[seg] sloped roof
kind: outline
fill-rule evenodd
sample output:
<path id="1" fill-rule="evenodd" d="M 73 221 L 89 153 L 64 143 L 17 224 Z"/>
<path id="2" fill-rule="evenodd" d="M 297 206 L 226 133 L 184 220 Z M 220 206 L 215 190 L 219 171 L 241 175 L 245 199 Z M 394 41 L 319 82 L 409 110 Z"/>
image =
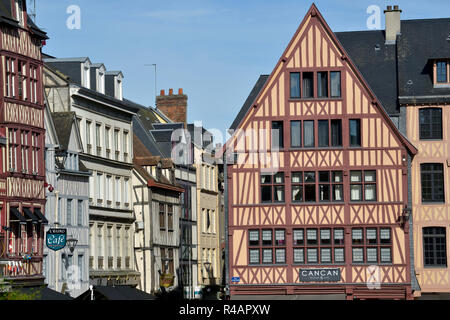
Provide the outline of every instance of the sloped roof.
<path id="1" fill-rule="evenodd" d="M 230 129 L 236 130 L 240 123 L 246 115 L 252 104 L 255 100 L 264 86 L 264 85 L 269 77 L 269 75 L 260 75 L 260 76 L 254 86 L 238 114 L 233 122 L 230 127 Z"/>
<path id="2" fill-rule="evenodd" d="M 0 0 L 0 23 L 5 23 L 13 27 L 18 28 L 19 28 L 19 26 L 18 22 L 12 15 L 11 1 L 9 0 Z M 43 31 L 38 27 L 36 25 L 32 20 L 28 14 L 27 16 L 27 25 L 31 32 L 37 36 L 42 39 L 48 39 L 46 32 Z"/>
<path id="3" fill-rule="evenodd" d="M 52 118 L 55 125 L 55 130 L 58 137 L 58 140 L 63 150 L 67 150 L 70 141 L 70 137 L 72 132 L 72 127 L 76 116 L 75 112 L 57 112 L 55 113 L 51 113 Z"/>
<path id="4" fill-rule="evenodd" d="M 121 285 L 117 286 L 93 286 L 95 300 L 156 300 L 157 297 L 135 288 L 131 286 Z M 92 292 L 88 290 L 76 299 L 78 300 L 89 300 Z"/>
<path id="5" fill-rule="evenodd" d="M 376 95 L 364 76 L 353 61 L 352 57 L 346 50 L 328 25 L 320 12 L 313 2 L 305 17 L 292 38 L 289 45 L 288 45 L 278 61 L 269 78 L 274 75 L 283 61 L 290 46 L 300 31 L 308 16 L 311 15 L 317 16 L 325 31 L 331 39 L 349 59 L 347 59 L 348 66 L 351 68 L 362 85 L 368 92 L 372 99 L 375 99 L 379 101 L 375 104 L 381 115 L 385 120 L 388 126 L 392 129 L 402 142 L 407 149 L 413 154 L 417 154 L 417 149 L 396 127 L 382 105 L 380 100 Z M 251 106 L 255 100 L 257 100 L 262 93 L 264 88 L 266 87 L 266 83 L 264 83 L 259 90 L 254 88 L 256 94 L 252 98 L 252 92 L 247 100 L 252 101 L 250 104 L 246 102 L 233 123 L 236 129 L 248 113 Z"/>

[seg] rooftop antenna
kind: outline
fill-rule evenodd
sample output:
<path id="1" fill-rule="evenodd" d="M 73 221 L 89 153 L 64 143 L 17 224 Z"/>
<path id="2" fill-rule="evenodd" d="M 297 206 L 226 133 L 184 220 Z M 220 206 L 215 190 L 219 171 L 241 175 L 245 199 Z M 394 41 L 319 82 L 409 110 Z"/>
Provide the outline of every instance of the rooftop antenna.
<path id="1" fill-rule="evenodd" d="M 36 0 L 27 0 L 27 8 L 28 14 L 34 23 L 36 23 Z"/>
<path id="2" fill-rule="evenodd" d="M 155 101 L 155 107 L 156 109 L 156 104 L 157 90 L 156 79 L 157 81 L 156 74 L 157 71 L 156 66 L 158 65 L 154 64 L 144 64 L 144 66 L 148 66 L 151 67 L 153 66 L 155 68 L 154 79 Z"/>

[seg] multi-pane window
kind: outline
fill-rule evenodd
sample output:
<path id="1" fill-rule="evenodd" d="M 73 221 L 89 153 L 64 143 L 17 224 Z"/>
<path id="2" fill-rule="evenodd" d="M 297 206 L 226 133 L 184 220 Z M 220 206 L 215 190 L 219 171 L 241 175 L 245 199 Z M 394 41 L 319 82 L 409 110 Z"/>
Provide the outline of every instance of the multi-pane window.
<path id="1" fill-rule="evenodd" d="M 283 121 L 272 121 L 272 148 L 275 149 L 282 149 L 284 146 L 283 131 L 284 133 L 283 126 Z"/>
<path id="2" fill-rule="evenodd" d="M 301 130 L 301 121 L 291 121 L 291 132 L 290 130 L 291 136 L 290 134 L 291 142 L 291 147 L 301 147 L 301 139 L 302 135 Z"/>
<path id="3" fill-rule="evenodd" d="M 30 65 L 29 71 L 30 85 L 30 101 L 33 103 L 38 103 L 38 84 L 37 67 L 33 65 Z"/>
<path id="4" fill-rule="evenodd" d="M 351 201 L 376 201 L 376 170 L 369 170 L 365 171 L 350 171 L 350 197 Z"/>
<path id="5" fill-rule="evenodd" d="M 116 206 L 120 206 L 121 200 L 122 188 L 121 183 L 121 179 L 120 177 L 116 177 L 115 180 L 115 194 Z"/>
<path id="6" fill-rule="evenodd" d="M 317 82 L 317 98 L 329 98 L 327 97 L 337 98 L 341 97 L 341 72 L 337 71 L 322 71 L 316 72 Z M 314 85 L 314 72 L 290 72 L 290 98 L 297 99 L 301 97 L 304 98 L 314 98 L 315 94 Z"/>
<path id="7" fill-rule="evenodd" d="M 124 131 L 123 136 L 123 147 L 124 157 L 123 161 L 128 161 L 128 135 L 129 137 L 128 132 Z"/>
<path id="8" fill-rule="evenodd" d="M 67 207 L 66 213 L 67 219 L 66 224 L 68 225 L 72 225 L 72 199 L 67 199 L 67 203 L 66 201 Z"/>
<path id="9" fill-rule="evenodd" d="M 101 140 L 101 124 L 96 124 L 95 128 L 96 128 L 95 134 L 96 136 L 96 142 L 97 152 L 97 156 L 100 156 L 101 154 L 101 149 L 102 145 Z"/>
<path id="10" fill-rule="evenodd" d="M 447 61 L 438 61 L 436 64 L 436 79 L 437 83 L 449 83 L 448 76 Z"/>
<path id="11" fill-rule="evenodd" d="M 18 63 L 18 93 L 19 99 L 24 100 L 28 99 L 27 98 L 27 69 L 26 62 L 19 60 Z"/>
<path id="12" fill-rule="evenodd" d="M 92 150 L 91 139 L 91 121 L 86 120 L 85 135 L 86 147 L 87 153 L 89 153 L 90 154 Z"/>
<path id="13" fill-rule="evenodd" d="M 446 237 L 446 227 L 424 227 L 423 230 L 423 238 L 424 260 L 424 266 L 447 267 Z"/>
<path id="14" fill-rule="evenodd" d="M 302 95 L 303 98 L 313 98 L 314 96 L 314 73 L 312 72 L 303 72 L 302 75 L 303 80 L 302 82 L 303 86 Z"/>
<path id="15" fill-rule="evenodd" d="M 16 60 L 12 58 L 7 57 L 5 58 L 6 64 L 5 73 L 6 71 L 5 78 L 6 92 L 6 96 L 10 98 L 15 98 L 15 79 L 16 75 L 15 70 L 15 66 Z"/>
<path id="16" fill-rule="evenodd" d="M 360 147 L 361 145 L 361 136 L 360 119 L 350 119 L 349 122 L 349 126 L 350 146 L 352 147 Z"/>
<path id="17" fill-rule="evenodd" d="M 10 171 L 18 171 L 18 152 L 19 144 L 18 129 L 9 129 L 9 163 Z"/>
<path id="18" fill-rule="evenodd" d="M 165 205 L 161 203 L 159 205 L 159 219 L 160 229 L 165 229 L 166 224 L 165 221 Z"/>
<path id="19" fill-rule="evenodd" d="M 22 173 L 28 173 L 29 169 L 29 142 L 30 136 L 29 131 L 21 131 L 21 149 L 22 169 Z"/>
<path id="20" fill-rule="evenodd" d="M 280 172 L 273 175 L 271 174 L 261 174 L 261 201 L 265 203 L 270 202 L 284 202 L 284 193 L 285 189 L 284 182 L 284 173 Z"/>
<path id="21" fill-rule="evenodd" d="M 36 173 L 37 174 L 40 172 L 39 167 L 40 164 L 39 159 L 40 144 L 39 142 L 40 138 L 40 134 L 36 133 L 32 133 L 31 137 L 32 141 L 32 173 L 34 174 Z"/>
<path id="22" fill-rule="evenodd" d="M 105 127 L 105 140 L 106 158 L 110 159 L 110 153 L 111 147 L 110 142 L 111 128 L 109 127 Z"/>
<path id="23" fill-rule="evenodd" d="M 441 140 L 443 136 L 442 133 L 442 108 L 423 108 L 419 110 L 419 127 L 420 139 L 423 140 L 431 139 L 436 140 Z"/>
<path id="24" fill-rule="evenodd" d="M 77 224 L 78 226 L 82 226 L 83 224 L 83 202 L 82 200 L 78 200 L 77 207 Z"/>
<path id="25" fill-rule="evenodd" d="M 285 229 L 263 229 L 261 230 L 249 230 L 249 263 L 252 264 L 282 264 L 286 263 L 286 250 Z"/>
<path id="26" fill-rule="evenodd" d="M 292 72 L 294 73 L 290 73 L 290 97 L 293 98 L 300 98 L 300 73 L 298 72 Z"/>
<path id="27" fill-rule="evenodd" d="M 332 98 L 341 97 L 341 72 L 337 71 L 332 71 L 334 72 L 330 72 L 330 93 Z"/>
<path id="28" fill-rule="evenodd" d="M 317 94 L 318 98 L 324 98 L 328 97 L 328 73 L 326 72 L 317 72 Z"/>
<path id="29" fill-rule="evenodd" d="M 319 189 L 319 201 L 343 201 L 343 171 L 321 171 L 319 172 L 293 172 L 291 180 L 292 186 L 292 202 L 316 202 L 316 189 Z"/>
<path id="30" fill-rule="evenodd" d="M 315 145 L 314 123 L 314 121 L 312 120 L 306 120 L 304 121 L 303 122 L 303 146 L 306 147 L 314 147 Z"/>
<path id="31" fill-rule="evenodd" d="M 334 119 L 330 121 L 328 120 L 318 120 L 318 147 L 328 147 L 330 146 L 334 147 L 338 147 L 342 146 L 342 121 L 339 119 Z"/>
<path id="32" fill-rule="evenodd" d="M 119 129 L 115 129 L 114 132 L 114 139 L 115 155 L 115 159 L 116 161 L 119 160 L 119 155 L 120 151 L 119 146 L 119 135 L 120 131 Z"/>
<path id="33" fill-rule="evenodd" d="M 173 213 L 173 205 L 167 205 L 168 222 L 168 229 L 169 231 L 173 231 Z"/>
<path id="34" fill-rule="evenodd" d="M 293 262 L 296 264 L 319 264 L 343 263 L 345 261 L 344 256 L 344 229 L 338 229 L 324 228 L 322 229 L 306 229 L 306 234 L 304 229 L 293 229 Z M 306 236 L 306 242 L 305 239 L 305 234 Z"/>
<path id="35" fill-rule="evenodd" d="M 422 202 L 445 202 L 444 189 L 444 180 L 443 163 L 425 163 L 421 165 L 421 176 L 422 198 Z"/>
<path id="36" fill-rule="evenodd" d="M 370 227 L 368 228 L 356 228 L 352 229 L 352 261 L 355 263 L 391 263 L 392 259 L 391 228 L 378 228 Z"/>

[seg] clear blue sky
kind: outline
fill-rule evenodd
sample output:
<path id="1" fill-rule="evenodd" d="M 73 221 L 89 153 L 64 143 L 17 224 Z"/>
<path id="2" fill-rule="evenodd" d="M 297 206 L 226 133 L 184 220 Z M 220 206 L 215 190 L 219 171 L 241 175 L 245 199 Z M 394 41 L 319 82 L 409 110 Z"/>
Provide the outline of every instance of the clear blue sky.
<path id="1" fill-rule="evenodd" d="M 301 0 L 178 0 L 174 1 L 134 0 L 36 0 L 37 24 L 47 32 L 50 38 L 43 51 L 57 57 L 75 57 L 88 56 L 94 62 L 103 62 L 108 70 L 121 70 L 124 75 L 124 97 L 141 104 L 154 106 L 154 69 L 143 65 L 157 63 L 157 90 L 173 88 L 176 92 L 181 87 L 188 96 L 188 122 L 201 120 L 206 128 L 217 128 L 223 131 L 230 126 L 260 74 L 269 74 L 274 67 L 307 11 L 312 2 Z M 382 1 L 378 0 L 316 0 L 316 4 L 333 31 L 367 30 L 366 22 L 369 15 L 365 12 L 369 5 L 378 5 L 381 9 L 381 28 L 384 29 L 384 10 L 386 6 L 398 4 L 402 10 L 402 19 L 417 19 L 450 17 L 450 1 L 434 0 L 423 1 L 411 0 Z M 67 14 L 66 9 L 71 5 L 78 5 L 81 10 L 81 30 L 71 30 L 66 27 Z"/>

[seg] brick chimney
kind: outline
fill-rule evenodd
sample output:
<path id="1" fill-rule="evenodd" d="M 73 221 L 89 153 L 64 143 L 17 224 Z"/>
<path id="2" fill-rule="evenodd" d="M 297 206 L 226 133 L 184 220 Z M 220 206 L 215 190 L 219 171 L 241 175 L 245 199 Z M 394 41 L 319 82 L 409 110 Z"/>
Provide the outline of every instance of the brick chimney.
<path id="1" fill-rule="evenodd" d="M 183 90 L 181 87 L 178 91 L 178 95 L 173 93 L 173 89 L 169 89 L 169 93 L 170 94 L 166 95 L 164 90 L 161 90 L 160 95 L 156 99 L 156 105 L 157 109 L 164 113 L 166 116 L 174 122 L 180 123 L 184 123 L 185 127 L 187 122 L 187 95 L 183 94 Z"/>
<path id="2" fill-rule="evenodd" d="M 402 11 L 402 10 L 399 9 L 398 5 L 395 5 L 392 9 L 392 6 L 387 6 L 387 10 L 384 10 L 385 16 L 385 38 L 386 36 L 385 44 L 389 45 L 390 44 L 395 44 L 396 42 L 396 37 L 401 34 L 401 28 L 400 15 Z"/>

